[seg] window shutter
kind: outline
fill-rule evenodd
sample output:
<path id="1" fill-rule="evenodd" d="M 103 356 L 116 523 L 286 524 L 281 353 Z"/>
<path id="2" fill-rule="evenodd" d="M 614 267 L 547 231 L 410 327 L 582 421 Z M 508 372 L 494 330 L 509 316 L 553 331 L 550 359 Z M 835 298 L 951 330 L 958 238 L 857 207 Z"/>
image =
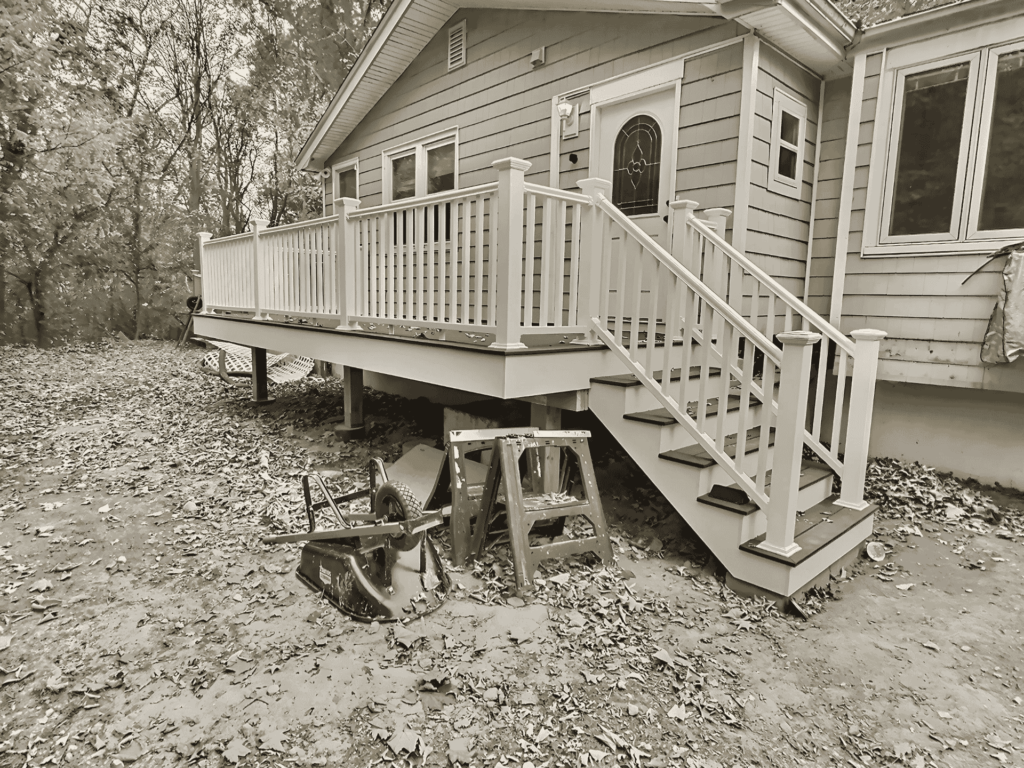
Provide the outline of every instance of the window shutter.
<path id="1" fill-rule="evenodd" d="M 448 70 L 450 71 L 462 66 L 466 63 L 466 20 L 463 21 L 449 29 L 448 52 Z"/>

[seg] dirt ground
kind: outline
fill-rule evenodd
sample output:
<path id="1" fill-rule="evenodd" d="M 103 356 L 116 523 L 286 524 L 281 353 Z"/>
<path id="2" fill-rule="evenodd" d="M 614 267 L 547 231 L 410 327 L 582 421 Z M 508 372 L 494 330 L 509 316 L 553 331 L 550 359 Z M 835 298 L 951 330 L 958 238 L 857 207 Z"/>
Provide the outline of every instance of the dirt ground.
<path id="1" fill-rule="evenodd" d="M 498 545 L 473 567 L 450 572 L 456 589 L 440 610 L 403 626 L 358 623 L 337 612 L 294 578 L 299 545 L 263 546 L 261 536 L 299 525 L 299 474 L 314 466 L 344 470 L 348 488 L 361 480 L 367 456 L 396 460 L 412 437 L 440 437 L 440 410 L 428 404 L 369 394 L 370 434 L 364 442 L 338 443 L 332 429 L 341 413 L 341 383 L 314 378 L 274 388 L 274 405 L 251 407 L 244 388 L 232 390 L 198 370 L 199 351 L 145 342 L 58 350 L 0 349 L 0 751 L 0 766 L 222 766 L 436 766 L 542 768 L 561 766 L 916 766 L 1024 765 L 1022 497 L 938 477 L 924 469 L 883 462 L 872 469 L 872 492 L 885 503 L 873 538 L 886 547 L 884 563 L 860 559 L 847 575 L 800 603 L 807 619 L 734 595 L 722 585 L 713 560 L 595 424 L 594 447 L 606 511 L 613 522 L 616 565 L 607 569 L 589 555 L 544 564 L 536 591 L 524 600 L 513 598 L 507 548 Z"/>

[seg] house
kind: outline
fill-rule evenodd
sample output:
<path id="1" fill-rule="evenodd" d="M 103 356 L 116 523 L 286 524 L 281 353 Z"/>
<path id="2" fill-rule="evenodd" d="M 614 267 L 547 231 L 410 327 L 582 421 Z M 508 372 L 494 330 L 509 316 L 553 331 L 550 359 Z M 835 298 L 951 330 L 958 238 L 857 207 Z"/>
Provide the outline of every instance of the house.
<path id="1" fill-rule="evenodd" d="M 977 354 L 999 285 L 998 265 L 960 284 L 995 249 L 1024 238 L 1021 141 L 1024 11 L 1016 0 L 966 0 L 859 29 L 828 0 L 626 0 L 533 0 L 525 6 L 500 0 L 395 0 L 302 151 L 299 164 L 324 178 L 323 218 L 213 240 L 198 236 L 204 310 L 195 319 L 196 333 L 253 347 L 257 375 L 266 349 L 287 350 L 345 366 L 347 430 L 360 431 L 362 383 L 393 390 L 529 401 L 535 426 L 557 427 L 562 410 L 592 410 L 726 567 L 734 588 L 791 596 L 855 556 L 872 529 L 874 508 L 862 497 L 868 453 L 920 460 L 987 480 L 1023 486 L 1024 363 L 984 367 Z"/>

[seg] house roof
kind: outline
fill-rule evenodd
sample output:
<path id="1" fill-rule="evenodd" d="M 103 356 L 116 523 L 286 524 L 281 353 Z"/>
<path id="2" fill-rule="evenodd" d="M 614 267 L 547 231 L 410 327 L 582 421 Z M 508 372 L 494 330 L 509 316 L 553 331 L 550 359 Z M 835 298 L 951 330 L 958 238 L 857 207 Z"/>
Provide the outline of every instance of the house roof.
<path id="1" fill-rule="evenodd" d="M 821 75 L 840 70 L 853 45 L 861 41 L 859 28 L 872 24 L 879 40 L 902 36 L 904 23 L 917 21 L 907 16 L 926 18 L 958 12 L 956 6 L 972 8 L 1021 2 L 1017 0 L 722 0 L 713 3 L 702 0 L 394 0 L 300 152 L 297 161 L 300 168 L 311 171 L 320 170 L 329 157 L 460 7 L 713 16 L 734 20 L 761 36 Z"/>
<path id="2" fill-rule="evenodd" d="M 944 6 L 961 3 L 965 0 L 831 0 L 835 5 L 847 16 L 862 27 L 866 28 Z"/>

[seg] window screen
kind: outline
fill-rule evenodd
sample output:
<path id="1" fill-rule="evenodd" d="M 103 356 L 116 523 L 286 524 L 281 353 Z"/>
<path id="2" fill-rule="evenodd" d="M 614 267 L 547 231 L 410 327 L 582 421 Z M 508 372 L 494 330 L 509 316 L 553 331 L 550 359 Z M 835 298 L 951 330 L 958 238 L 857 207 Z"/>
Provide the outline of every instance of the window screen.
<path id="1" fill-rule="evenodd" d="M 335 198 L 358 198 L 357 179 L 357 172 L 355 168 L 349 168 L 338 173 L 338 188 L 335 192 Z"/>

